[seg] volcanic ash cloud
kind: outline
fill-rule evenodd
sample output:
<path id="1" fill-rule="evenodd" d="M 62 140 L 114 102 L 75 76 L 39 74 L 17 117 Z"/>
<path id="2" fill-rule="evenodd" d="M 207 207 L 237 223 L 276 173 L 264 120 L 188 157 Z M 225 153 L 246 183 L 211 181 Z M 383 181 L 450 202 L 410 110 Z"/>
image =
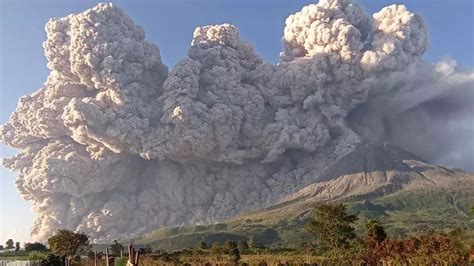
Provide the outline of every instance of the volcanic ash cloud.
<path id="1" fill-rule="evenodd" d="M 458 71 L 454 63 L 447 60 L 433 65 L 423 62 L 420 57 L 428 46 L 426 29 L 421 18 L 401 5 L 392 5 L 368 18 L 357 3 L 344 0 L 330 0 L 307 6 L 287 18 L 279 65 L 264 64 L 251 44 L 240 40 L 238 28 L 229 24 L 204 26 L 195 29 L 188 55 L 169 72 L 161 61 L 159 48 L 146 41 L 144 31 L 121 10 L 112 4 L 101 4 L 82 13 L 50 20 L 46 26 L 47 37 L 44 47 L 50 73 L 43 87 L 32 95 L 22 97 L 9 122 L 0 128 L 2 142 L 21 150 L 17 156 L 4 160 L 4 166 L 19 173 L 16 184 L 23 198 L 32 201 L 38 217 L 31 234 L 41 241 L 62 227 L 87 232 L 98 242 L 145 233 L 159 226 L 214 222 L 247 210 L 263 207 L 317 180 L 319 174 L 362 141 L 389 141 L 430 159 L 469 169 L 467 152 L 454 136 L 472 137 L 474 129 L 468 127 L 472 108 L 474 73 Z M 449 119 L 449 130 L 441 130 Z M 437 146 L 440 139 L 447 139 L 441 147 Z"/>

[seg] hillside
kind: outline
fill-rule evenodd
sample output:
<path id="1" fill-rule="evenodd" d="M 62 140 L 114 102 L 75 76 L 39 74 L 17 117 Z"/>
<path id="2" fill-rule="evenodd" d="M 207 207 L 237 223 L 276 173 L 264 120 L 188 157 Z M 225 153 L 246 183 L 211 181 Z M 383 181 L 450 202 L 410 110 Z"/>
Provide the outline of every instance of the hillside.
<path id="1" fill-rule="evenodd" d="M 411 154 L 391 145 L 370 145 L 361 145 L 361 146 L 338 161 L 318 178 L 318 182 L 312 184 L 297 192 L 282 199 L 278 203 L 267 208 L 242 214 L 219 224 L 159 229 L 136 242 L 166 249 L 170 249 L 194 246 L 201 241 L 211 243 L 217 241 L 222 242 L 228 239 L 239 240 L 252 236 L 261 244 L 272 244 L 281 242 L 297 244 L 311 238 L 304 230 L 304 225 L 310 215 L 312 206 L 318 202 L 343 202 L 348 204 L 350 212 L 359 216 L 358 231 L 367 217 L 374 217 L 382 221 L 390 235 L 397 236 L 412 234 L 431 229 L 441 230 L 458 227 L 463 227 L 474 231 L 474 220 L 469 214 L 468 209 L 474 202 L 474 175 L 457 170 L 430 164 Z"/>

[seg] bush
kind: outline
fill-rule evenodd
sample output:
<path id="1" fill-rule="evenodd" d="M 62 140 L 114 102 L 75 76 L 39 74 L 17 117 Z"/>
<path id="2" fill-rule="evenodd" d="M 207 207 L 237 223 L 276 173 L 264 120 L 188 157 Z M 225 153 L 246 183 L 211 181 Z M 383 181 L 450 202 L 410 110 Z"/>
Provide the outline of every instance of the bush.
<path id="1" fill-rule="evenodd" d="M 229 253 L 231 256 L 232 260 L 234 263 L 238 263 L 238 262 L 241 258 L 239 250 L 236 248 L 234 248 L 230 250 Z"/>
<path id="2" fill-rule="evenodd" d="M 115 261 L 115 266 L 126 266 L 127 264 L 127 260 L 129 259 L 125 258 L 116 258 Z"/>
<path id="3" fill-rule="evenodd" d="M 227 240 L 224 245 L 224 248 L 226 253 L 229 252 L 234 249 L 237 248 L 237 243 L 233 242 L 235 241 Z"/>
<path id="4" fill-rule="evenodd" d="M 215 255 L 219 255 L 223 253 L 223 248 L 218 244 L 220 243 L 215 242 L 211 247 L 211 251 L 210 249 L 211 254 Z"/>
<path id="5" fill-rule="evenodd" d="M 248 254 L 250 252 L 250 248 L 247 242 L 248 241 L 239 241 L 237 246 L 239 250 L 242 254 Z"/>
<path id="6" fill-rule="evenodd" d="M 33 242 L 35 243 L 25 243 L 24 247 L 26 251 L 47 251 L 47 247 L 43 244 L 38 242 Z"/>
<path id="7" fill-rule="evenodd" d="M 41 261 L 41 265 L 56 266 L 61 266 L 61 261 L 59 256 L 55 256 L 54 254 L 50 253 L 49 253 L 45 259 Z"/>
<path id="8" fill-rule="evenodd" d="M 78 233 L 69 230 L 61 229 L 63 230 L 58 230 L 55 234 L 48 239 L 48 244 L 52 252 L 53 253 L 58 256 L 66 257 L 78 255 L 87 250 L 89 246 L 89 238 L 86 234 Z"/>
<path id="9" fill-rule="evenodd" d="M 48 256 L 48 253 L 43 252 L 39 251 L 32 251 L 28 253 L 28 260 L 37 260 L 39 261 L 46 260 Z"/>

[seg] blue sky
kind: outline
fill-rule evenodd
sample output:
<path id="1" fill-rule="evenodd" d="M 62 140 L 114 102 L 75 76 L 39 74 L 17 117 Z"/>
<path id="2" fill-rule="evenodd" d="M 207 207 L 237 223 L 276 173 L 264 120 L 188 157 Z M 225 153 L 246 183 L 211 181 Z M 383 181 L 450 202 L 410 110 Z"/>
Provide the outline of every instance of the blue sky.
<path id="1" fill-rule="evenodd" d="M 280 39 L 282 35 L 285 19 L 289 14 L 299 11 L 301 7 L 315 1 L 278 0 L 242 1 L 217 0 L 193 1 L 152 0 L 148 1 L 112 1 L 122 8 L 134 21 L 145 29 L 147 39 L 160 47 L 164 63 L 171 68 L 180 59 L 184 57 L 190 44 L 193 31 L 196 26 L 229 22 L 239 27 L 242 38 L 253 43 L 256 49 L 266 62 L 276 62 L 281 48 Z M 52 1 L 0 0 L 0 124 L 5 123 L 16 105 L 20 96 L 31 93 L 41 87 L 49 72 L 46 66 L 46 60 L 43 54 L 42 43 L 45 39 L 44 24 L 52 17 L 61 17 L 71 13 L 81 12 L 101 1 Z M 459 65 L 469 68 L 474 67 L 474 0 L 406 0 L 389 1 L 385 0 L 360 0 L 367 13 L 372 13 L 391 3 L 401 3 L 407 5 L 409 9 L 422 15 L 429 29 L 431 48 L 424 56 L 427 61 L 434 61 L 448 57 L 455 59 Z M 0 166 L 0 244 L 12 237 L 17 241 L 28 241 L 29 229 L 35 217 L 30 210 L 30 204 L 20 198 L 14 185 L 15 175 Z M 16 152 L 0 144 L 0 157 L 9 157 Z"/>

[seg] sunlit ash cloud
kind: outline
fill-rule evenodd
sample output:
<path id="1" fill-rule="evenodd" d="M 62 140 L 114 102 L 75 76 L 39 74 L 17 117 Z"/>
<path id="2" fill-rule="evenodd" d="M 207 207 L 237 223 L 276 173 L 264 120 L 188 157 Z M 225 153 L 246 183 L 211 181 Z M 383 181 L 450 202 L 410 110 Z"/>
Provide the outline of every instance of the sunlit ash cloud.
<path id="1" fill-rule="evenodd" d="M 363 142 L 390 142 L 431 161 L 472 170 L 472 126 L 474 73 L 459 71 L 453 61 L 444 61 L 433 64 L 422 61 L 420 57 L 428 48 L 427 31 L 421 18 L 402 5 L 389 6 L 368 17 L 358 4 L 348 0 L 326 0 L 306 7 L 286 19 L 280 62 L 276 65 L 264 64 L 251 44 L 240 40 L 238 28 L 229 24 L 196 27 L 188 54 L 171 71 L 161 62 L 159 47 L 146 41 L 143 29 L 135 24 L 121 9 L 111 4 L 101 4 L 84 12 L 49 21 L 46 26 L 47 40 L 43 43 L 50 73 L 43 87 L 31 95 L 22 97 L 9 122 L 0 127 L 0 137 L 3 142 L 20 150 L 19 154 L 3 161 L 6 167 L 18 173 L 17 187 L 23 198 L 32 201 L 38 218 L 32 229 L 33 238 L 43 240 L 60 228 L 79 230 L 91 235 L 97 242 L 142 234 L 159 226 L 215 222 L 247 210 L 263 207 L 315 181 L 328 166 Z"/>

